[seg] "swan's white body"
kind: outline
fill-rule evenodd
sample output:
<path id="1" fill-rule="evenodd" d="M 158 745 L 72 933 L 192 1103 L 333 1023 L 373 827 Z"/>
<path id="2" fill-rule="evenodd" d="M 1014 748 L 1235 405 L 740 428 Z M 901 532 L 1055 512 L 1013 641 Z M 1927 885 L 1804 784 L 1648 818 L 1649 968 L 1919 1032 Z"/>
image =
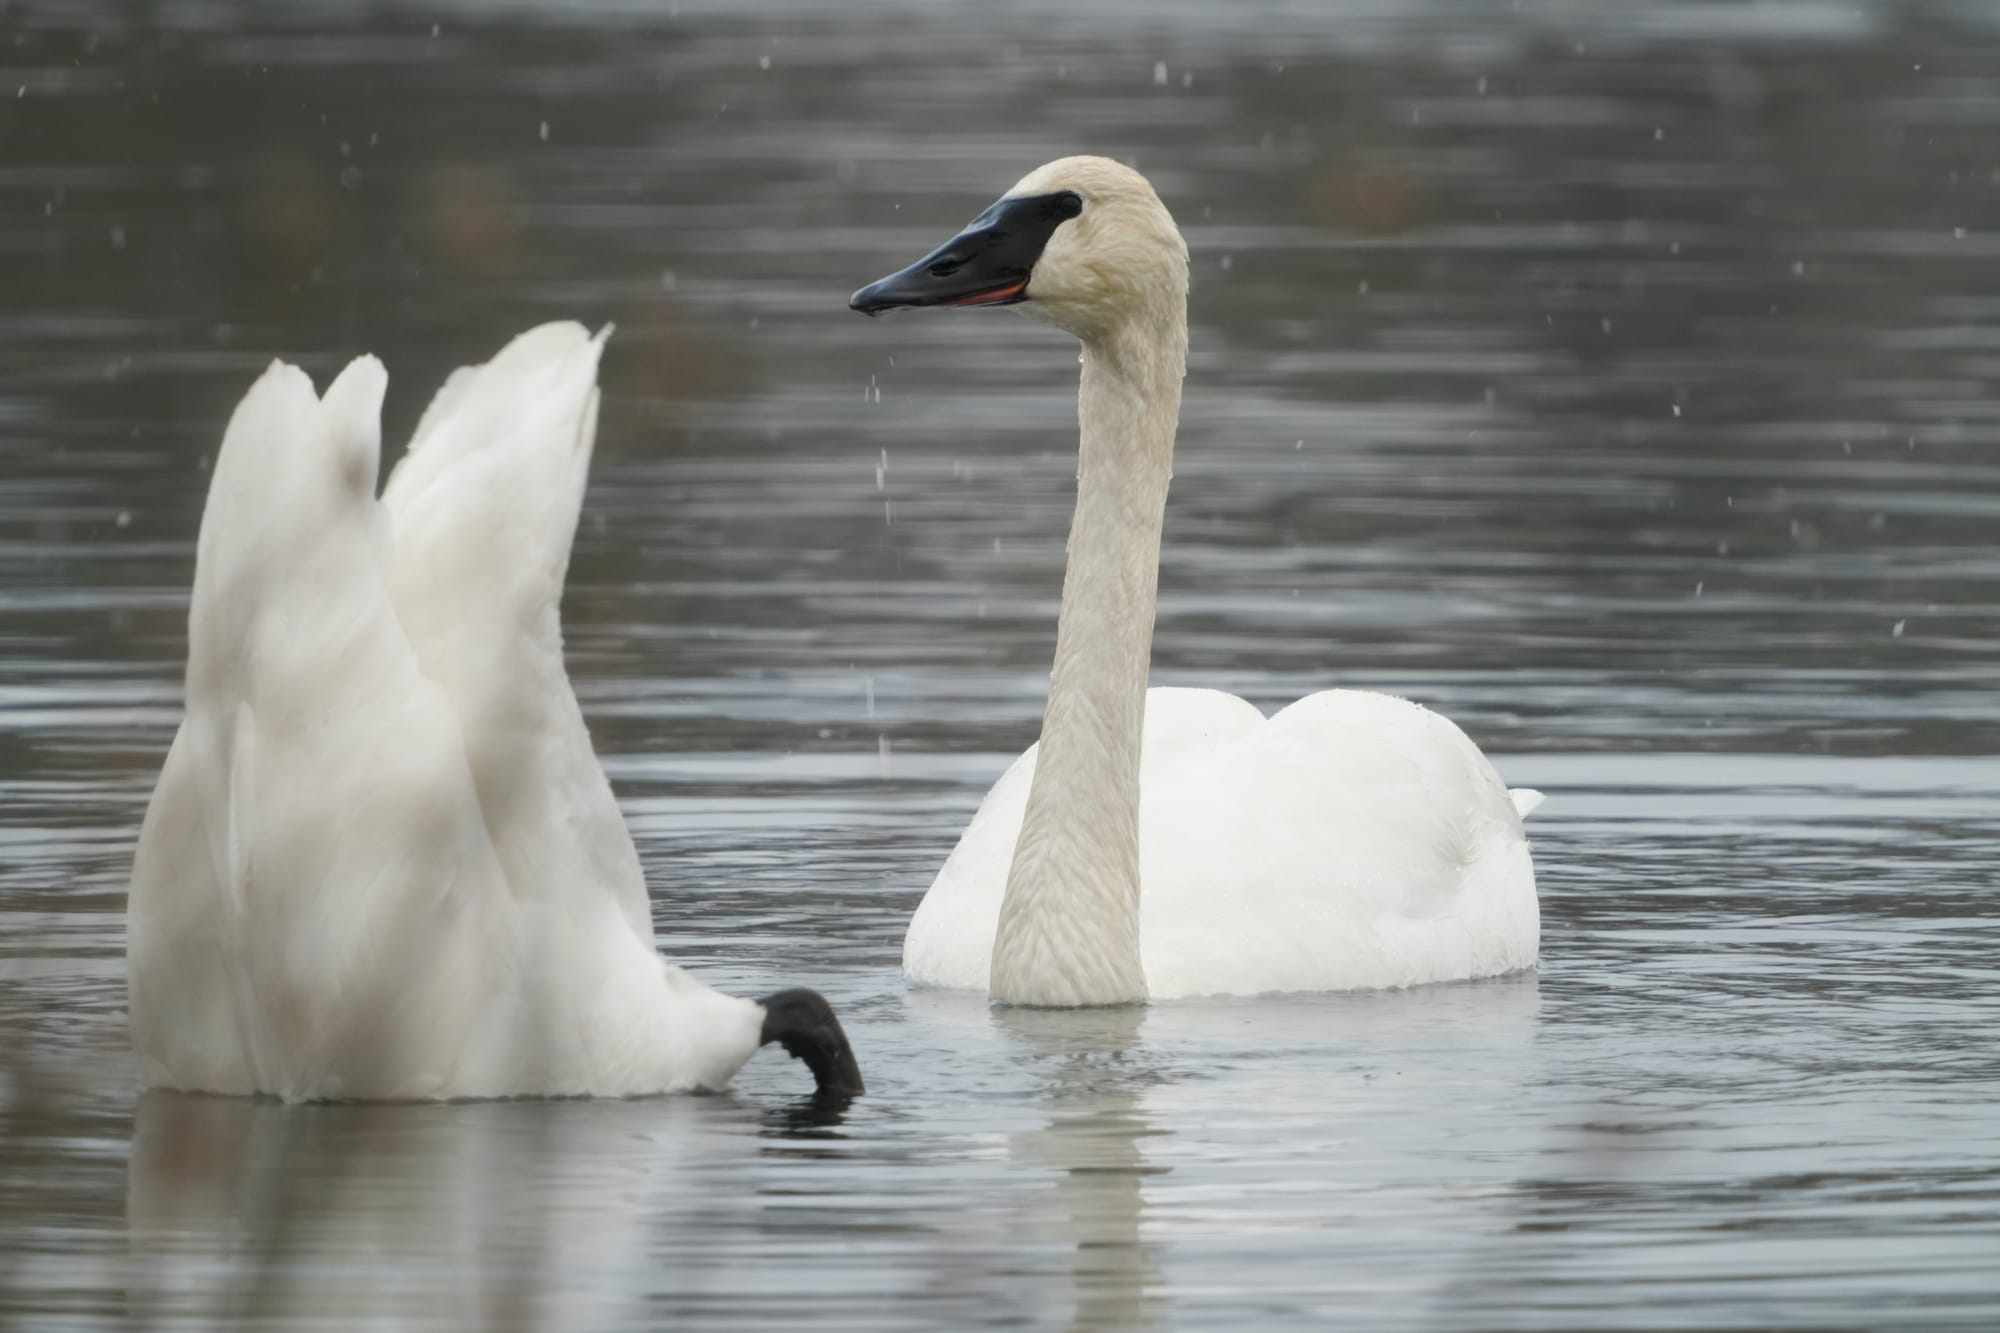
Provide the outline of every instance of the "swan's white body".
<path id="1" fill-rule="evenodd" d="M 436 398 L 380 501 L 375 496 L 384 369 L 372 357 L 354 361 L 319 399 L 302 371 L 275 362 L 238 406 L 217 460 L 201 528 L 190 616 L 186 711 L 141 830 L 130 893 L 128 950 L 133 1034 L 148 1086 L 305 1099 L 643 1093 L 723 1085 L 759 1046 L 763 1005 L 714 992 L 657 956 L 638 859 L 592 748 L 562 664 L 558 605 L 595 433 L 600 340 L 560 323 L 525 333 L 487 365 L 456 372 Z"/>
<path id="2" fill-rule="evenodd" d="M 1539 923 L 1533 873 L 1519 818 L 1539 797 L 1506 791 L 1482 754 L 1448 718 L 1417 705 L 1378 693 L 1338 690 L 1308 696 L 1268 719 L 1240 697 L 1209 689 L 1153 688 L 1146 693 L 1139 825 L 1140 945 L 1145 984 L 1151 998 L 1405 986 L 1514 971 L 1535 962 Z M 920 905 L 906 936 L 904 964 L 913 980 L 941 986 L 988 990 L 996 927 L 1039 749 L 1031 746 L 991 790 Z"/>
<path id="3" fill-rule="evenodd" d="M 1054 226 L 1027 282 L 995 292 L 1081 340 L 1079 490 L 1042 739 L 996 784 L 922 902 L 905 937 L 904 967 L 917 982 L 984 989 L 1001 1002 L 1055 1006 L 1126 1003 L 1147 998 L 1402 986 L 1498 974 L 1532 966 L 1538 954 L 1539 909 L 1521 817 L 1540 796 L 1508 792 L 1480 750 L 1448 719 L 1398 698 L 1344 689 L 1310 696 L 1267 720 L 1240 698 L 1211 691 L 1147 689 L 1159 546 L 1186 353 L 1186 249 L 1169 214 L 1139 174 L 1102 158 L 1065 158 L 1031 173 L 1002 200 L 1021 200 L 1016 219 L 1073 218 Z M 921 295 L 924 277 L 959 283 L 993 235 L 977 231 L 859 295 L 862 308 L 931 303 Z"/>

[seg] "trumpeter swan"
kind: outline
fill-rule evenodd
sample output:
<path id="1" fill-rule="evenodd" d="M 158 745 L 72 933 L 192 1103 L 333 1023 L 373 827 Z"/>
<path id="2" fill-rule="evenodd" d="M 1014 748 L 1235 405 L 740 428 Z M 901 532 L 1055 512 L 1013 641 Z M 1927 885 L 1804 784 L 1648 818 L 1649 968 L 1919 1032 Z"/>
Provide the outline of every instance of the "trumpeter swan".
<path id="1" fill-rule="evenodd" d="M 371 356 L 353 361 L 320 398 L 301 370 L 274 362 L 236 408 L 216 461 L 200 529 L 190 613 L 185 712 L 142 826 L 129 895 L 128 962 L 133 1036 L 148 1086 L 307 1100 L 635 1094 L 722 1086 L 763 1042 L 778 1041 L 810 1066 L 821 1089 L 859 1093 L 862 1081 L 839 1021 L 816 992 L 789 989 L 758 1002 L 715 992 L 657 954 L 639 860 L 592 747 L 562 662 L 559 602 L 595 435 L 601 341 L 574 324 L 549 324 L 518 337 L 489 363 L 453 373 L 432 403 L 379 501 L 375 493 L 385 369 Z"/>
<path id="2" fill-rule="evenodd" d="M 870 315 L 905 307 L 1010 305 L 1081 341 L 1079 482 L 1042 737 L 995 784 L 919 906 L 905 938 L 904 968 L 918 982 L 986 990 L 996 1002 L 1046 1006 L 1118 1004 L 1181 996 L 1389 987 L 1499 974 L 1535 964 L 1540 918 L 1522 816 L 1540 796 L 1506 789 L 1480 750 L 1447 718 L 1399 698 L 1345 689 L 1311 695 L 1267 719 L 1246 701 L 1214 690 L 1147 689 L 1161 534 L 1186 357 L 1187 250 L 1171 216 L 1140 173 L 1100 157 L 1070 157 L 1037 168 L 939 250 L 854 294 L 852 308 Z"/>

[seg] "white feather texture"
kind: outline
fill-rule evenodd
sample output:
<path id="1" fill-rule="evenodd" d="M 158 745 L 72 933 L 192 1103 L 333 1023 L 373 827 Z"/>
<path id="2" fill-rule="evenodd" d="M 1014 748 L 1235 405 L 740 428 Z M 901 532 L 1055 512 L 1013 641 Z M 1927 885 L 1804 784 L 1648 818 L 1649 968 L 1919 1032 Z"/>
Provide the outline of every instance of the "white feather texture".
<path id="1" fill-rule="evenodd" d="M 1140 946 L 1146 988 L 1152 999 L 1406 986 L 1515 971 L 1536 962 L 1539 915 L 1528 848 L 1510 796 L 1479 749 L 1446 717 L 1404 700 L 1365 691 L 1330 690 L 1301 700 L 1268 719 L 1242 698 L 1209 689 L 1153 688 L 1146 693 L 1139 828 Z M 913 980 L 941 986 L 988 990 L 995 929 L 1039 747 L 1030 747 L 991 790 L 918 908 L 907 933 L 903 962 Z"/>
<path id="2" fill-rule="evenodd" d="M 1535 964 L 1540 916 L 1522 818 L 1540 794 L 1509 794 L 1477 747 L 1446 718 L 1392 696 L 1341 690 L 1312 695 L 1267 720 L 1241 699 L 1211 691 L 1147 689 L 1160 542 L 1186 355 L 1187 250 L 1170 215 L 1138 172 L 1098 157 L 1048 163 L 1014 186 L 1010 198 L 1077 194 L 1082 211 L 1053 230 L 1027 281 L 1021 312 L 1073 333 L 1082 344 L 1078 491 L 1042 739 L 997 782 L 922 902 L 905 937 L 904 967 L 917 982 L 984 989 L 998 1002 L 1047 1006 L 1114 1004 L 1169 997 L 1404 986 L 1498 974 Z"/>
<path id="3" fill-rule="evenodd" d="M 133 1036 L 149 1086 L 310 1099 L 641 1093 L 723 1085 L 758 1046 L 763 1006 L 712 991 L 657 956 L 637 857 L 595 756 L 562 665 L 558 603 L 593 442 L 601 340 L 570 323 L 529 331 L 485 366 L 457 371 L 436 399 L 381 502 L 374 497 L 385 372 L 374 358 L 358 359 L 318 398 L 303 372 L 275 362 L 236 409 L 217 460 L 203 517 L 190 615 L 186 710 L 141 830 L 129 899 L 128 960 Z"/>

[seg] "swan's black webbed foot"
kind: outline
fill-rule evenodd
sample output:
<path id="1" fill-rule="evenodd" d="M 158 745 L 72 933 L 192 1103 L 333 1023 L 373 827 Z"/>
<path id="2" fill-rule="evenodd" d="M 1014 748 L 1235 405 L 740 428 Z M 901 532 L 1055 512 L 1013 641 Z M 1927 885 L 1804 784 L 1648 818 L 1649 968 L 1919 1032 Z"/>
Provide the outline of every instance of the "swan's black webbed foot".
<path id="1" fill-rule="evenodd" d="M 805 1062 L 815 1077 L 817 1091 L 820 1095 L 851 1097 L 866 1091 L 851 1046 L 830 1004 L 816 990 L 795 987 L 766 996 L 760 1002 L 767 1013 L 761 1029 L 761 1044 L 777 1042 L 792 1056 Z"/>

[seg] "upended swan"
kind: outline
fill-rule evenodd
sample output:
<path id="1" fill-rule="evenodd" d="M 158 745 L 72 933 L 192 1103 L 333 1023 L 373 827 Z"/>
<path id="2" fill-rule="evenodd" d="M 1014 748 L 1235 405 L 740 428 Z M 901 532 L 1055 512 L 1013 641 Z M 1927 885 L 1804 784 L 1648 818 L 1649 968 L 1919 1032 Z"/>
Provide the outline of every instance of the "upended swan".
<path id="1" fill-rule="evenodd" d="M 657 954 L 642 871 L 563 668 L 559 602 L 595 435 L 602 336 L 564 322 L 526 332 L 485 365 L 457 370 L 432 402 L 379 501 L 375 495 L 386 371 L 372 356 L 353 361 L 320 398 L 302 371 L 275 361 L 236 408 L 216 461 L 200 529 L 189 622 L 185 713 L 142 825 L 129 894 L 130 1025 L 148 1086 L 304 1100 L 639 1094 L 723 1086 L 763 1043 L 777 1041 L 810 1066 L 820 1090 L 856 1094 L 863 1086 L 847 1038 L 823 997 L 799 988 L 755 1001 L 715 992 Z"/>
<path id="2" fill-rule="evenodd" d="M 922 900 L 905 936 L 904 969 L 918 983 L 987 990 L 995 1002 L 1052 1007 L 1121 1004 L 1153 998 L 1395 987 L 1508 973 L 1536 963 L 1540 916 L 1522 817 L 1541 796 L 1507 790 L 1481 751 L 1447 718 L 1398 697 L 1345 689 L 1313 694 L 1267 719 L 1251 704 L 1221 691 L 1147 687 L 1161 535 L 1186 355 L 1187 248 L 1169 213 L 1140 173 L 1101 157 L 1067 157 L 1034 170 L 941 249 L 854 294 L 851 308 L 872 315 L 905 307 L 1010 305 L 1081 340 L 1079 487 L 1041 739 L 997 781 Z"/>

